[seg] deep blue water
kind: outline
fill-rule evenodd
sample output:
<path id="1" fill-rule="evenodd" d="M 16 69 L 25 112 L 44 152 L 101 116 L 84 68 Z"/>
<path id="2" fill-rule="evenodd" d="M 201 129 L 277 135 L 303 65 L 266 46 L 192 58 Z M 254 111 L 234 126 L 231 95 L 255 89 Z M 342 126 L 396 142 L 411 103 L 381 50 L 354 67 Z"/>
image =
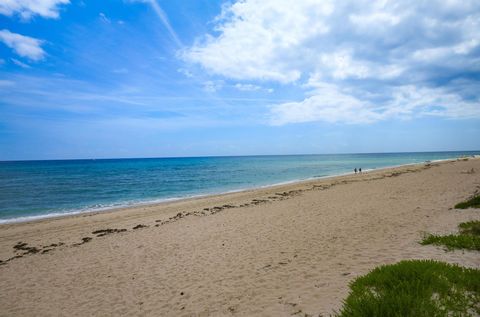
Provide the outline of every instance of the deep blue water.
<path id="1" fill-rule="evenodd" d="M 63 214 L 179 198 L 245 189 L 285 182 L 341 174 L 351 172 L 354 167 L 362 167 L 363 170 L 435 160 L 454 158 L 466 155 L 480 155 L 480 151 L 474 152 L 389 153 L 385 154 L 298 155 L 286 156 L 265 156 L 177 158 L 127 159 L 34 161 L 0 162 L 0 222 L 16 221 L 57 214 Z"/>

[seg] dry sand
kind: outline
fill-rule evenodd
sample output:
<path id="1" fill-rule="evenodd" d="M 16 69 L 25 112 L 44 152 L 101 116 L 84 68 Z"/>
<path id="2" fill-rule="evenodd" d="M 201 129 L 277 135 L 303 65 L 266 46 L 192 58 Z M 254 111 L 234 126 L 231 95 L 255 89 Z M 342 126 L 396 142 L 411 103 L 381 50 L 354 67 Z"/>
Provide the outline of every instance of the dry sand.
<path id="1" fill-rule="evenodd" d="M 107 316 L 130 315 L 171 316 L 284 316 L 327 315 L 340 308 L 342 299 L 348 294 L 348 282 L 379 265 L 396 262 L 403 259 L 434 259 L 480 268 L 480 252 L 446 252 L 440 247 L 418 245 L 423 232 L 440 233 L 455 232 L 458 223 L 480 218 L 480 210 L 455 210 L 450 208 L 480 189 L 480 159 L 471 159 L 424 165 L 417 165 L 236 193 L 100 213 L 0 226 L 0 315 L 71 316 Z M 106 229 L 127 229 L 121 232 L 93 232 Z"/>

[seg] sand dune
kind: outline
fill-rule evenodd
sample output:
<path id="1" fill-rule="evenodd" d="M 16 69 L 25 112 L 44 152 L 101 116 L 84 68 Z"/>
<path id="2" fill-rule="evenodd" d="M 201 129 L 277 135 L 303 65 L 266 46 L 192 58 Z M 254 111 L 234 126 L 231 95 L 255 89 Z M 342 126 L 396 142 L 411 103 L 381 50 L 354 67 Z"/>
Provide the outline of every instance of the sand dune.
<path id="1" fill-rule="evenodd" d="M 404 167 L 235 193 L 99 213 L 0 226 L 0 316 L 23 315 L 47 316 L 56 315 L 83 316 L 151 315 L 156 316 L 310 316 L 327 315 L 340 308 L 342 299 L 348 294 L 348 282 L 381 264 L 393 263 L 403 259 L 436 259 L 471 267 L 480 267 L 480 252 L 445 252 L 442 248 L 418 245 L 423 232 L 444 233 L 455 231 L 459 222 L 480 219 L 479 210 L 451 210 L 454 204 L 465 199 L 480 189 L 480 158 Z"/>

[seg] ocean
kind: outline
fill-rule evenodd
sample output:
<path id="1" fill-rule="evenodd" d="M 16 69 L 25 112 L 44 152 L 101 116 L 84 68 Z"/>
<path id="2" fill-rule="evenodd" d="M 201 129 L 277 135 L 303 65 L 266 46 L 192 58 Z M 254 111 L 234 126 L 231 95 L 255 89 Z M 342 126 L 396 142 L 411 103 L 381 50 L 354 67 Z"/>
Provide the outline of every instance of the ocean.
<path id="1" fill-rule="evenodd" d="M 480 155 L 480 151 L 466 152 L 433 152 L 409 153 L 310 155 L 254 156 L 123 159 L 79 160 L 21 161 L 0 161 L 0 223 L 23 221 L 39 218 L 93 211 L 213 194 L 235 191 L 309 179 L 350 173 L 356 168 L 361 168 L 365 171 L 379 168 L 475 155 Z"/>

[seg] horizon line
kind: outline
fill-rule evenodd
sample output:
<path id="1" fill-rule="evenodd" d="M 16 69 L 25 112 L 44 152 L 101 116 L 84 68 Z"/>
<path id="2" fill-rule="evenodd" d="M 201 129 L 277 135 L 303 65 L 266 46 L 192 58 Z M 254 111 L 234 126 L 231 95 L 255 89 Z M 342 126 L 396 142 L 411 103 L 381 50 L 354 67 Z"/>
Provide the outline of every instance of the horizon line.
<path id="1" fill-rule="evenodd" d="M 169 156 L 147 157 L 118 157 L 82 158 L 66 158 L 44 159 L 24 159 L 4 160 L 0 160 L 0 163 L 11 162 L 32 162 L 55 161 L 84 161 L 107 160 L 124 160 L 147 159 L 169 159 L 192 158 L 221 158 L 244 157 L 257 157 L 280 156 L 305 156 L 328 155 L 357 155 L 380 154 L 397 154 L 420 153 L 443 153 L 466 152 L 476 152 L 480 153 L 480 149 L 478 150 L 450 150 L 428 151 L 411 151 L 389 152 L 363 152 L 349 153 L 345 152 L 333 153 L 308 153 L 286 154 L 256 154 L 234 155 L 215 155 L 181 156 Z"/>

